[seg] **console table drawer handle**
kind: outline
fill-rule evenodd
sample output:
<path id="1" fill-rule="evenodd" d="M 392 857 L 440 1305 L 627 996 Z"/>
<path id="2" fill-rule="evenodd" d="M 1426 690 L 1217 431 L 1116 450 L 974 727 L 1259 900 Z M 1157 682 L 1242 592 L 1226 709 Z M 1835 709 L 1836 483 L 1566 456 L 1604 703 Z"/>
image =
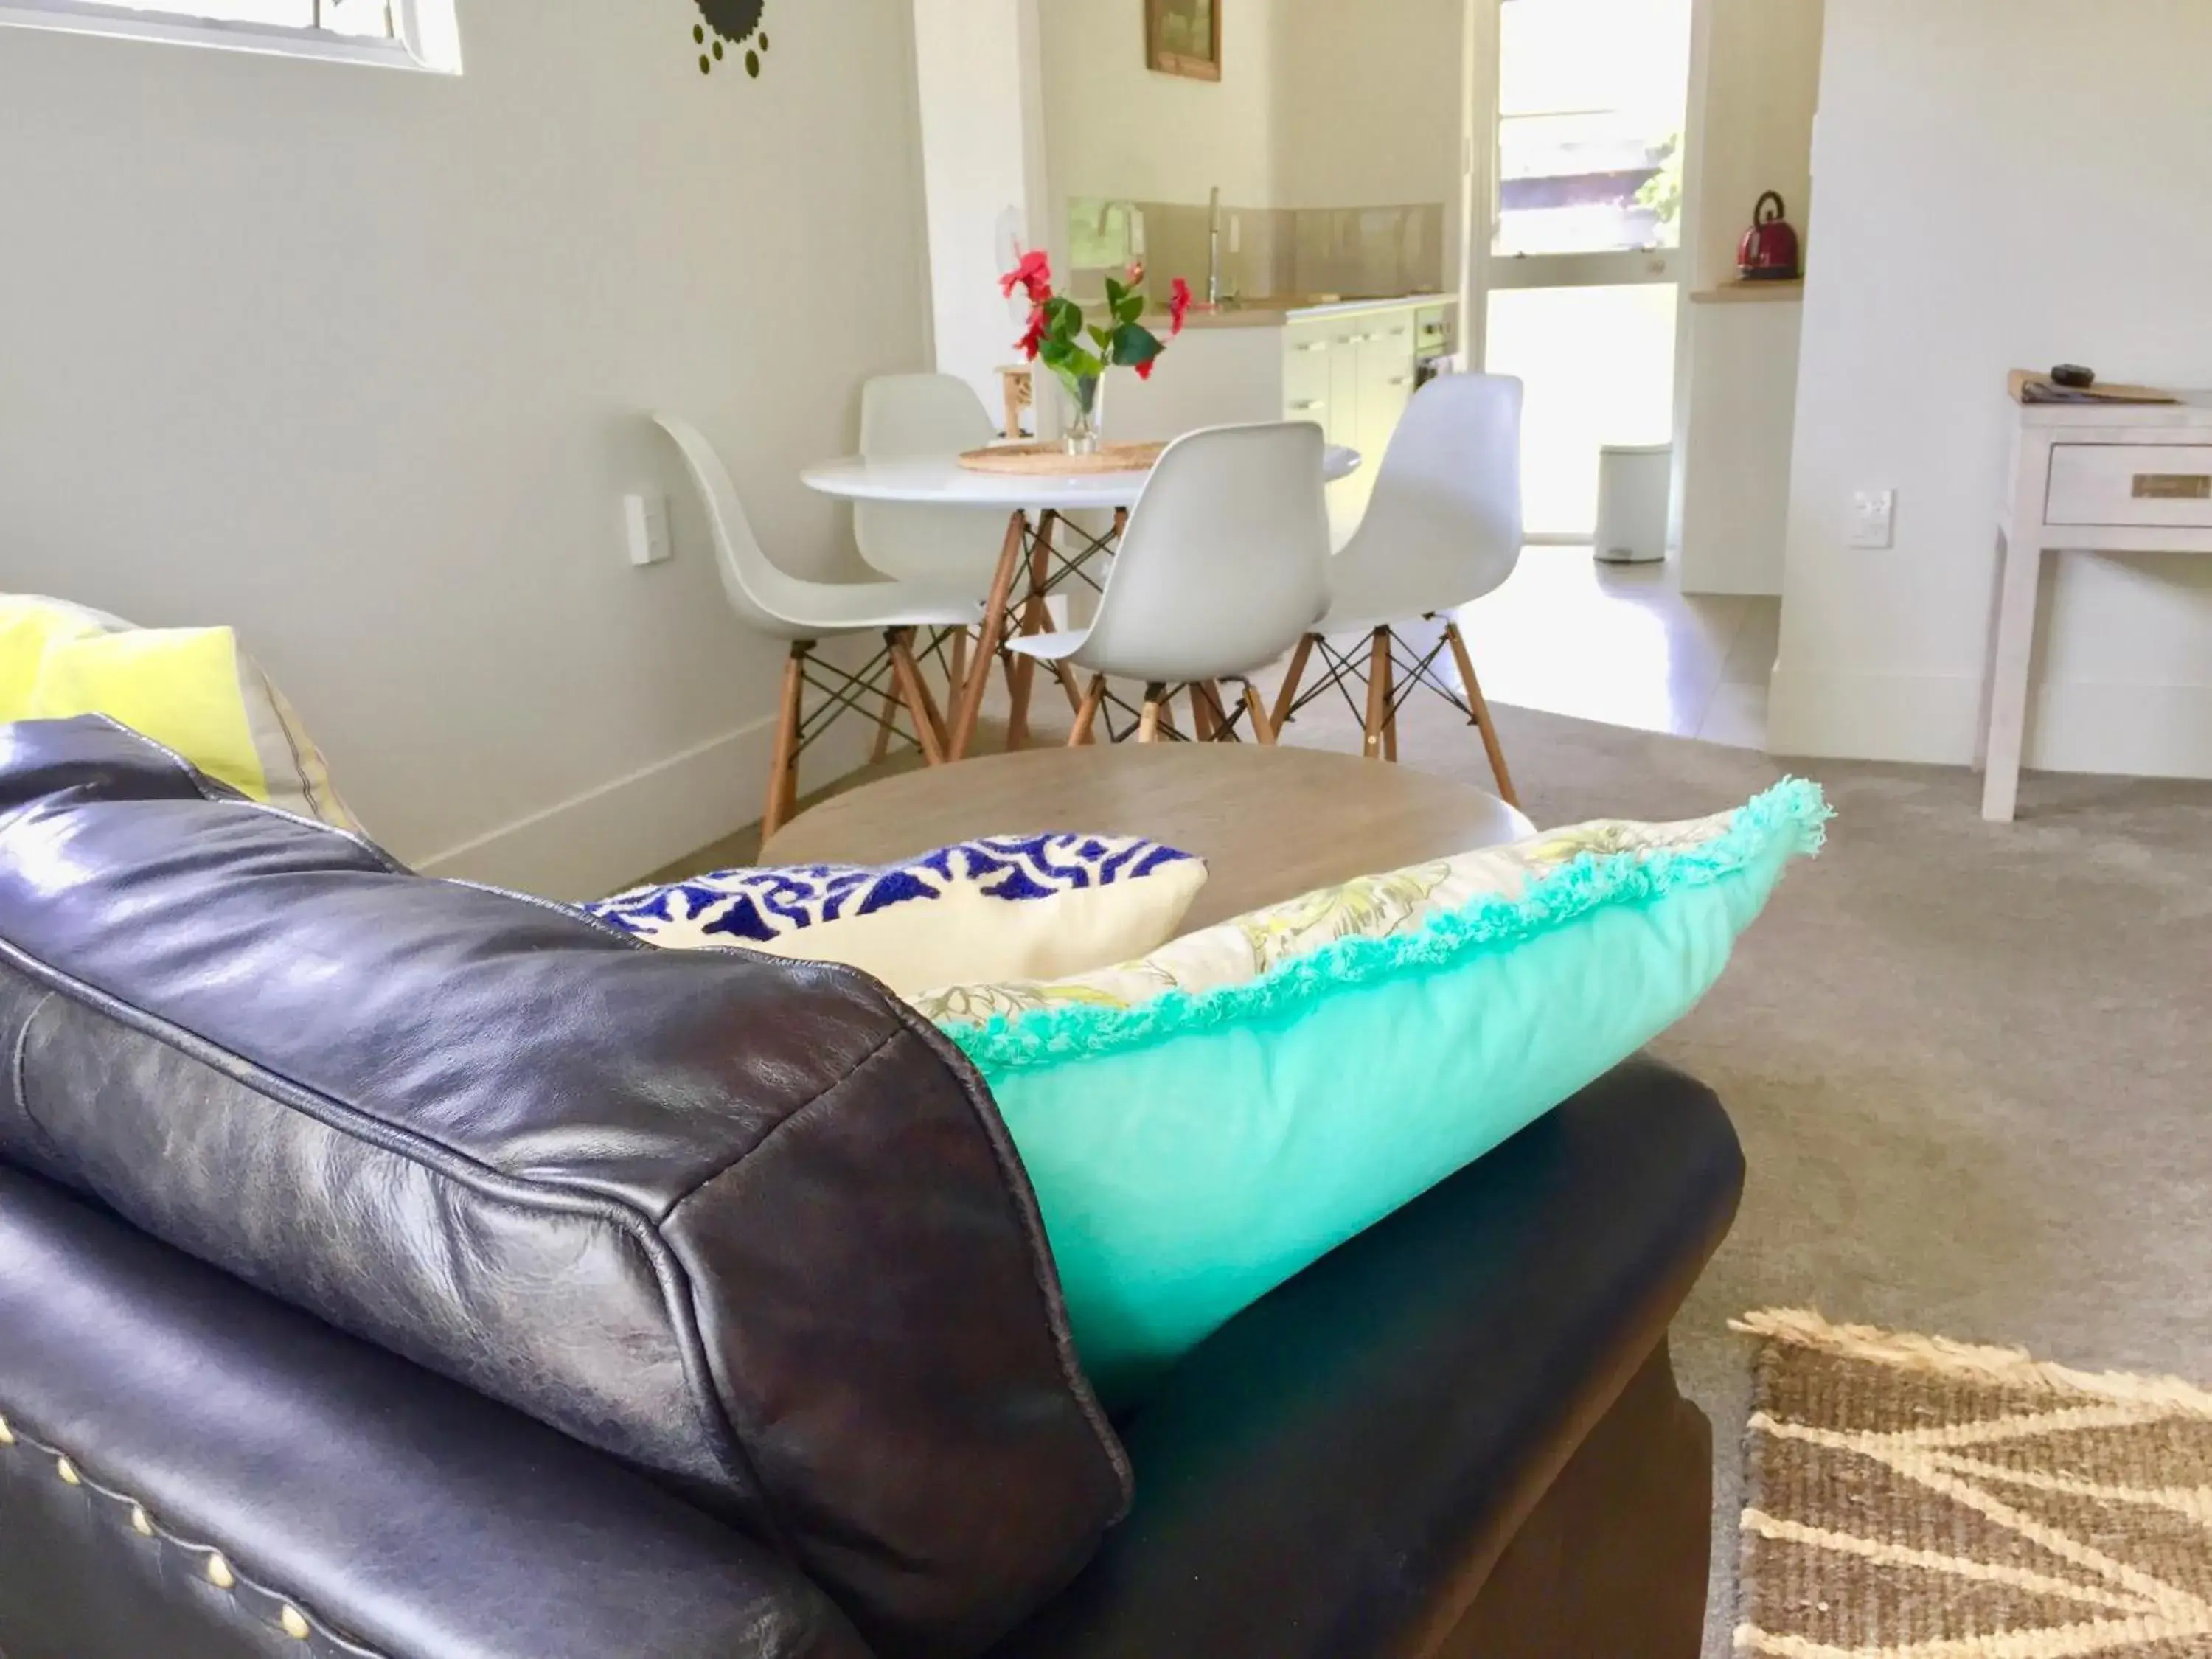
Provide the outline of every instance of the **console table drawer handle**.
<path id="1" fill-rule="evenodd" d="M 2133 497 L 2139 500 L 2185 501 L 2212 501 L 2212 474 L 2143 473 L 2135 475 L 2133 481 Z"/>

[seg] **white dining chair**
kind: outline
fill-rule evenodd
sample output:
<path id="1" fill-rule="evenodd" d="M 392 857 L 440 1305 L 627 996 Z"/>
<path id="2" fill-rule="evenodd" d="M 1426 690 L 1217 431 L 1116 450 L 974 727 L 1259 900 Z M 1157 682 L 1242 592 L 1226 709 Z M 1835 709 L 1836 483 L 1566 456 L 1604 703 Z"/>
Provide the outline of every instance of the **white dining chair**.
<path id="1" fill-rule="evenodd" d="M 943 763 L 947 755 L 944 719 L 917 665 L 913 648 L 916 629 L 965 629 L 979 622 L 982 603 L 959 585 L 897 581 L 826 583 L 795 577 L 775 565 L 761 548 L 720 457 L 697 428 L 680 417 L 661 413 L 655 422 L 677 445 L 702 498 L 716 548 L 719 573 L 730 604 L 744 623 L 788 644 L 762 833 L 765 841 L 787 821 L 797 799 L 799 756 L 844 712 L 881 710 L 875 717 L 888 727 L 896 698 L 915 725 L 915 739 L 929 764 Z M 851 673 L 815 654 L 817 644 L 830 638 L 879 633 L 884 647 L 860 673 Z M 805 703 L 810 688 L 824 699 L 810 713 Z"/>
<path id="2" fill-rule="evenodd" d="M 1388 447 L 1364 520 L 1329 568 L 1330 605 L 1326 617 L 1298 642 L 1273 713 L 1279 729 L 1315 698 L 1347 683 L 1364 685 L 1364 752 L 1397 759 L 1396 714 L 1407 696 L 1422 686 L 1444 697 L 1479 728 L 1501 797 L 1518 805 L 1504 755 L 1454 611 L 1495 590 L 1514 572 L 1523 539 L 1521 474 L 1522 382 L 1507 375 L 1464 374 L 1442 376 L 1416 392 Z M 1443 637 L 1423 656 L 1399 638 L 1399 629 L 1415 619 L 1443 620 Z M 1307 665 L 1318 652 L 1328 671 L 1316 684 L 1301 688 Z M 1437 672 L 1444 651 L 1451 652 L 1461 683 L 1455 688 Z M 1340 652 L 1330 641 L 1361 635 L 1359 644 Z"/>
<path id="3" fill-rule="evenodd" d="M 859 501 L 854 507 L 854 538 L 862 557 L 871 567 L 892 579 L 971 586 L 980 599 L 991 586 L 1006 529 L 1006 514 L 996 509 Z M 956 376 L 935 373 L 876 376 L 862 390 L 860 455 L 871 464 L 952 458 L 988 446 L 998 436 L 990 416 L 971 386 Z"/>
<path id="4" fill-rule="evenodd" d="M 1130 516 L 1089 628 L 1016 637 L 1010 648 L 1047 663 L 1073 665 L 1092 677 L 1079 707 L 1071 746 L 1090 743 L 1112 678 L 1145 685 L 1136 736 L 1147 743 L 1161 736 L 1170 697 L 1188 690 L 1194 738 L 1232 740 L 1248 713 L 1259 742 L 1273 744 L 1276 731 L 1249 677 L 1290 650 L 1326 609 L 1330 539 L 1323 488 L 1324 442 L 1321 428 L 1310 422 L 1210 428 L 1185 435 L 1163 453 Z M 1232 712 L 1221 699 L 1223 681 L 1243 681 L 1243 707 Z"/>

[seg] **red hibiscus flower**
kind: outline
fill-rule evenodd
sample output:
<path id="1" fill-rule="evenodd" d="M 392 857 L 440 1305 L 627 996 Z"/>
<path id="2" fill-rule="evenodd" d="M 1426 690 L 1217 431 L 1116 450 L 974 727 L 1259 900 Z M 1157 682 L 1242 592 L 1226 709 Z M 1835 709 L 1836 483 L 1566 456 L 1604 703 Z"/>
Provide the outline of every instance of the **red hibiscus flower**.
<path id="1" fill-rule="evenodd" d="M 1179 276 L 1173 281 L 1170 302 L 1171 337 L 1181 333 L 1184 328 L 1187 315 L 1193 303 L 1192 291 L 1185 279 Z"/>
<path id="2" fill-rule="evenodd" d="M 1137 364 L 1134 371 L 1139 378 L 1143 380 L 1149 380 L 1158 363 L 1156 357 Z"/>
<path id="3" fill-rule="evenodd" d="M 1024 253 L 1014 270 L 1002 274 L 1001 280 L 1002 295 L 1011 297 L 1017 288 L 1023 289 L 1033 305 L 1040 305 L 1053 297 L 1049 256 L 1042 250 L 1033 250 Z"/>
<path id="4" fill-rule="evenodd" d="M 1017 346 L 1030 362 L 1036 360 L 1048 331 L 1046 313 L 1041 304 L 1032 309 L 1027 331 Z"/>

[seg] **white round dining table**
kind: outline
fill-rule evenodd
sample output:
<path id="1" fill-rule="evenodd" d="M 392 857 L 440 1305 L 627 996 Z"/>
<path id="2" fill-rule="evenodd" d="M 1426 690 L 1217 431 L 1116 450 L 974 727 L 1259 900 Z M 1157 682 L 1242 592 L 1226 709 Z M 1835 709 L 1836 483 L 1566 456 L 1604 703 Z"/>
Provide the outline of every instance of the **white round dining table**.
<path id="1" fill-rule="evenodd" d="M 849 456 L 811 465 L 801 471 L 801 483 L 818 493 L 854 501 L 1031 512 L 1127 508 L 1136 504 L 1150 476 L 1150 468 L 1114 472 L 1066 475 L 990 472 L 965 468 L 953 457 L 880 460 Z M 1331 483 L 1352 475 L 1363 465 L 1360 452 L 1345 446 L 1328 446 L 1324 453 L 1323 477 Z"/>
<path id="2" fill-rule="evenodd" d="M 1008 529 L 985 609 L 978 652 L 965 678 L 945 746 L 948 760 L 963 759 L 972 742 L 992 665 L 1009 629 L 1009 611 L 1025 549 L 1031 553 L 1031 583 L 1019 627 L 1022 632 L 1042 631 L 1045 624 L 1044 599 L 1056 520 L 1066 513 L 1111 509 L 1119 517 L 1138 503 L 1151 475 L 1151 468 L 1103 473 L 1057 474 L 984 471 L 963 466 L 957 457 L 875 460 L 849 455 L 804 468 L 800 482 L 815 492 L 850 501 L 1002 511 L 1009 514 Z M 1023 655 L 1012 667 L 1010 746 L 1018 747 L 1024 738 L 1034 659 Z M 1363 462 L 1358 450 L 1328 445 L 1323 455 L 1323 479 L 1333 483 L 1357 472 Z"/>

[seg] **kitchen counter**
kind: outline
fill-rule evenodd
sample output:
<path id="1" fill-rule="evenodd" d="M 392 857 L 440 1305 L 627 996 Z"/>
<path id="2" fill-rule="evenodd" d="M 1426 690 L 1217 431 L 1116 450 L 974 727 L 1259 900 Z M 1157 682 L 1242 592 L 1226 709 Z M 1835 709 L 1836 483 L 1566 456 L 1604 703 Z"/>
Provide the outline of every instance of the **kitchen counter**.
<path id="1" fill-rule="evenodd" d="M 1230 302 L 1216 312 L 1195 304 L 1186 317 L 1187 330 L 1279 328 L 1300 321 L 1364 311 L 1413 307 L 1456 306 L 1457 295 L 1415 294 L 1412 295 L 1352 298 L 1334 295 L 1273 295 Z M 1164 309 L 1147 313 L 1146 325 L 1162 331 L 1169 319 Z"/>
<path id="2" fill-rule="evenodd" d="M 1107 428 L 1116 440 L 1165 441 L 1205 427 L 1290 421 L 1320 424 L 1330 443 L 1360 452 L 1369 465 L 1328 491 L 1332 527 L 1340 547 L 1362 518 L 1377 468 L 1430 360 L 1449 352 L 1457 306 L 1453 296 L 1431 293 L 1362 298 L 1309 294 L 1261 296 L 1217 313 L 1191 311 L 1185 332 L 1166 352 L 1160 372 L 1147 380 L 1119 376 L 1107 398 Z M 1154 314 L 1147 323 L 1164 337 L 1168 320 Z"/>
<path id="3" fill-rule="evenodd" d="M 1802 277 L 1790 280 L 1736 280 L 1692 292 L 1688 296 L 1692 304 L 1802 302 L 1806 284 Z"/>

